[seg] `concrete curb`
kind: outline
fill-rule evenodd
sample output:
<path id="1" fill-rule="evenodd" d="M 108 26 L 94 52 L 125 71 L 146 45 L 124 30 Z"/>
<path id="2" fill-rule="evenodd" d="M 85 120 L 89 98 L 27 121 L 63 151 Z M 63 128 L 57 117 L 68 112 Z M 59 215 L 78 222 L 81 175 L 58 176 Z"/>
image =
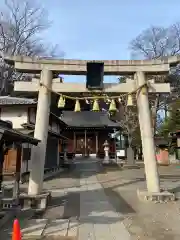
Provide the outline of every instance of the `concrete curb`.
<path id="1" fill-rule="evenodd" d="M 64 169 L 62 168 L 58 168 L 58 169 L 47 172 L 44 176 L 44 180 L 48 180 L 47 179 L 52 177 L 55 176 L 55 175 L 60 173 L 64 171 Z"/>
<path id="2" fill-rule="evenodd" d="M 146 202 L 150 201 L 148 202 L 160 203 L 164 203 L 171 202 L 176 200 L 175 194 L 171 193 L 167 191 L 157 192 L 153 193 L 146 191 L 148 190 L 143 190 L 137 189 L 137 195 L 139 200 L 142 201 Z"/>
<path id="3" fill-rule="evenodd" d="M 44 172 L 44 180 L 46 180 L 46 179 L 51 177 L 59 173 L 64 171 L 65 170 L 61 167 L 54 167 L 56 168 L 46 169 Z M 27 183 L 29 180 L 29 175 L 30 175 L 28 172 L 27 174 L 23 179 L 23 181 L 21 181 L 21 184 Z"/>

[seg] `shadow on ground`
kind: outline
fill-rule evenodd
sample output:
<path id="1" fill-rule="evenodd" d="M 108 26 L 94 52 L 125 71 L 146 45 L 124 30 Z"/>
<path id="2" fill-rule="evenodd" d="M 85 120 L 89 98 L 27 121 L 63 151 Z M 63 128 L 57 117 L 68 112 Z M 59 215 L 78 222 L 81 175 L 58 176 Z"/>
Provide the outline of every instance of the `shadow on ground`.
<path id="1" fill-rule="evenodd" d="M 139 220 L 137 214 L 137 210 L 124 197 L 122 192 L 117 193 L 117 188 L 124 187 L 124 190 L 127 186 L 127 192 L 130 192 L 132 190 L 128 187 L 132 185 L 135 193 L 138 183 L 145 183 L 145 179 L 143 169 L 121 169 L 117 166 L 103 167 L 99 167 L 96 172 L 93 168 L 87 171 L 84 168 L 84 174 L 86 178 L 95 175 L 98 173 L 105 176 L 104 180 L 100 180 L 100 184 L 112 184 L 112 186 L 107 186 L 102 189 L 83 191 L 78 190 L 80 184 L 79 183 L 75 185 L 68 182 L 71 179 L 79 179 L 80 173 L 83 174 L 83 168 L 79 169 L 79 162 L 71 170 L 67 170 L 63 172 L 52 178 L 45 181 L 48 184 L 52 182 L 50 186 L 52 190 L 61 190 L 68 188 L 68 192 L 63 195 L 58 195 L 58 191 L 56 193 L 56 195 L 52 196 L 52 199 L 45 213 L 34 214 L 30 219 L 37 218 L 60 219 L 64 219 L 79 218 L 81 209 L 80 202 L 81 199 L 88 199 L 90 202 L 94 200 L 91 196 L 97 196 L 102 194 L 102 190 L 104 194 L 105 193 L 109 201 L 116 211 L 120 214 L 118 218 L 114 217 L 104 217 L 103 214 L 104 211 L 109 211 L 109 208 L 100 208 L 98 203 L 94 205 L 89 204 L 85 210 L 85 216 L 91 216 L 92 213 L 97 213 L 97 216 L 89 217 L 87 218 L 85 217 L 81 219 L 81 224 L 86 223 L 95 223 L 102 224 L 113 223 L 125 218 L 130 215 L 135 218 L 135 221 L 140 221 L 143 226 L 143 219 Z M 160 181 L 167 181 L 176 183 L 180 182 L 180 174 L 166 173 L 160 173 Z M 12 227 L 12 220 L 4 229 L 4 233 L 11 235 L 10 234 Z M 180 186 L 170 188 L 172 192 L 180 192 Z M 8 239 L 2 235 L 3 228 L 0 231 L 0 239 Z M 107 173 L 115 173 L 114 177 L 106 177 Z M 57 181 L 57 186 L 52 183 Z M 149 224 L 153 225 L 150 219 Z M 75 191 L 74 187 L 77 187 L 77 191 Z M 129 181 L 122 182 L 124 179 Z M 154 227 L 154 233 L 157 228 Z"/>

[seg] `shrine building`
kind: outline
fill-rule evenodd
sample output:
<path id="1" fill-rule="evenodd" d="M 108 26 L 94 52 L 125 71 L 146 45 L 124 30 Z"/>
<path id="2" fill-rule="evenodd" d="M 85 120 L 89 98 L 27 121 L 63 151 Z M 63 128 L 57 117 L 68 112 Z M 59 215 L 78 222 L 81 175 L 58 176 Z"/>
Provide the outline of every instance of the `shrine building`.
<path id="1" fill-rule="evenodd" d="M 79 154 L 83 156 L 96 155 L 94 156 L 104 157 L 104 150 L 103 145 L 106 139 L 109 141 L 110 147 L 110 156 L 115 154 L 115 146 L 116 142 L 111 136 L 111 134 L 120 129 L 120 124 L 116 122 L 111 120 L 107 112 L 103 112 L 83 111 L 79 112 L 69 111 L 62 111 L 61 119 L 67 126 L 63 129 L 62 134 L 68 139 L 67 146 L 67 153 L 72 155 Z"/>

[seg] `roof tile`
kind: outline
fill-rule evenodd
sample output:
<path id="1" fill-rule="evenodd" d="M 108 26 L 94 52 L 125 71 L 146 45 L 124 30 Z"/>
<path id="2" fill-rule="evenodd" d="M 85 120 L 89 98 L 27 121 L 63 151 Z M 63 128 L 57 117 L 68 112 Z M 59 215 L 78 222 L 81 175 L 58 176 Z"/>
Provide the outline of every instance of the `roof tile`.
<path id="1" fill-rule="evenodd" d="M 37 101 L 33 99 L 23 98 L 14 97 L 8 96 L 0 96 L 0 105 L 27 105 L 36 104 L 37 102 Z"/>
<path id="2" fill-rule="evenodd" d="M 112 127 L 119 127 L 119 123 L 113 121 L 109 119 L 108 115 L 106 112 L 102 112 L 84 111 L 80 112 L 68 111 L 63 111 L 61 118 L 61 120 L 71 127 L 107 127 L 105 126 Z"/>

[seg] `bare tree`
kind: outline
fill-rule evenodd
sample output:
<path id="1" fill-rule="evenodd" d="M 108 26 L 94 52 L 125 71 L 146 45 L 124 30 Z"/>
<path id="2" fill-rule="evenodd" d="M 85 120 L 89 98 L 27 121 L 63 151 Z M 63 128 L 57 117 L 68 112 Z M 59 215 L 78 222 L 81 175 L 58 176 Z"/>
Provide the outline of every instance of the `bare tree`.
<path id="1" fill-rule="evenodd" d="M 179 53 L 180 53 L 180 23 L 178 22 L 166 28 L 162 27 L 157 27 L 153 26 L 147 29 L 141 33 L 141 34 L 131 41 L 130 46 L 131 51 L 132 49 L 133 54 L 139 55 L 141 57 L 148 59 L 156 59 L 161 58 L 167 56 L 173 56 Z"/>
<path id="2" fill-rule="evenodd" d="M 126 105 L 128 103 L 124 104 L 120 107 L 122 109 L 120 110 L 123 114 L 123 116 L 122 117 L 120 113 L 119 115 L 120 117 L 119 119 L 120 125 L 123 129 L 124 133 L 128 136 L 128 143 L 130 147 L 133 147 L 133 145 L 136 141 L 135 137 L 136 138 L 137 137 L 135 133 L 139 127 L 137 112 L 137 110 L 135 106 L 131 107 Z"/>
<path id="3" fill-rule="evenodd" d="M 180 22 L 178 22 L 166 28 L 164 27 L 159 27 L 153 26 L 147 29 L 141 33 L 141 34 L 131 41 L 130 46 L 130 48 L 132 52 L 132 54 L 146 59 L 160 59 L 167 56 L 173 56 L 180 53 Z M 166 105 L 165 100 L 168 100 L 167 96 L 160 96 L 159 94 L 155 96 L 155 98 L 151 100 L 152 106 L 152 113 L 154 132 L 155 132 L 157 120 L 156 119 L 158 108 L 164 106 L 166 109 Z M 177 78 L 176 80 L 175 75 L 172 76 L 170 80 L 171 84 L 176 82 L 177 84 Z M 167 77 L 163 76 L 164 77 L 156 76 L 156 78 L 157 82 L 160 78 L 162 80 L 160 81 L 165 81 Z M 149 77 L 152 78 L 152 76 Z M 175 85 L 178 86 L 178 84 Z"/>
<path id="4" fill-rule="evenodd" d="M 137 112 L 137 107 L 135 106 L 131 107 L 127 106 L 128 99 L 127 97 L 124 99 L 122 99 L 122 104 L 119 105 L 119 110 L 116 115 L 117 119 L 120 121 L 120 125 L 121 125 L 125 133 L 128 137 L 128 139 L 130 146 L 135 142 L 137 136 L 136 135 L 137 131 L 139 134 L 139 124 Z M 122 76 L 118 78 L 120 84 L 121 83 L 126 83 L 127 76 Z M 133 94 L 133 99 L 134 103 L 136 102 L 135 97 Z"/>
<path id="5" fill-rule="evenodd" d="M 9 83 L 12 84 L 13 79 L 22 76 L 14 73 L 14 69 L 4 63 L 3 58 L 4 54 L 15 55 L 34 56 L 34 55 L 42 57 L 43 56 L 55 56 L 54 46 L 47 47 L 51 45 L 45 42 L 41 38 L 42 32 L 51 26 L 51 24 L 48 20 L 48 16 L 46 11 L 39 5 L 35 4 L 35 1 L 29 0 L 4 0 L 4 7 L 0 14 L 0 55 L 1 59 L 0 68 L 0 77 L 1 83 L 0 88 L 1 94 L 5 94 L 8 91 Z M 62 55 L 59 51 L 56 45 L 56 55 Z"/>

